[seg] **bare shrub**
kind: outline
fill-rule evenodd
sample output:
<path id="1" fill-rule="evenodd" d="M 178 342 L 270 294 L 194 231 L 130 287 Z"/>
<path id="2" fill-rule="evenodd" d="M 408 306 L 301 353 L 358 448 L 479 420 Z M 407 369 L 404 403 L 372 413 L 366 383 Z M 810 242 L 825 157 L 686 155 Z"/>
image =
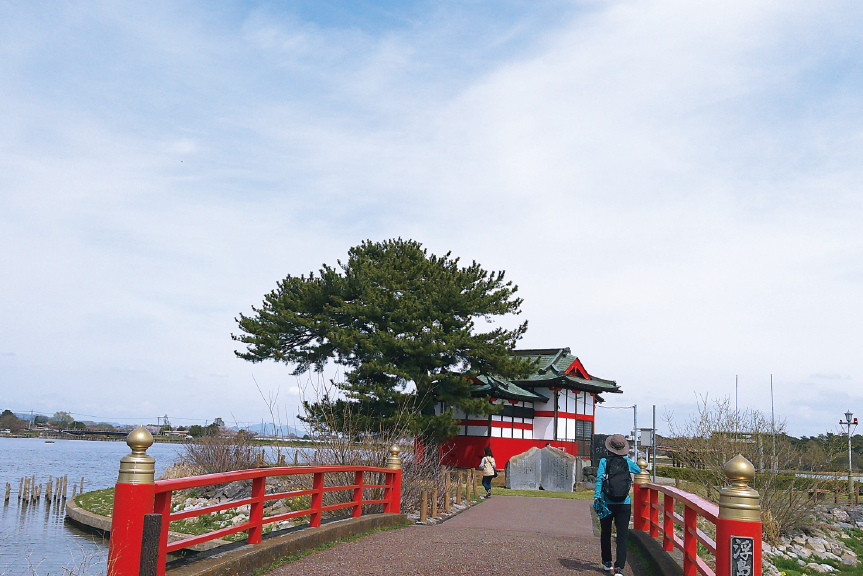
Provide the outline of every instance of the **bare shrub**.
<path id="1" fill-rule="evenodd" d="M 234 436 L 204 436 L 187 445 L 179 460 L 198 474 L 208 474 L 255 468 L 261 464 L 261 450 L 253 445 L 250 436 L 245 434 L 238 434 Z"/>
<path id="2" fill-rule="evenodd" d="M 441 472 L 441 452 L 437 443 L 425 443 L 420 451 L 415 449 L 412 435 L 409 427 L 411 411 L 416 403 L 416 398 L 408 398 L 399 406 L 395 417 L 389 423 L 370 430 L 365 419 L 361 418 L 355 411 L 340 409 L 337 418 L 335 413 L 327 408 L 331 404 L 325 400 L 335 397 L 337 389 L 332 381 L 326 381 L 320 375 L 315 381 L 310 376 L 301 390 L 304 397 L 313 396 L 322 410 L 313 415 L 307 413 L 301 417 L 311 428 L 311 432 L 316 441 L 315 446 L 302 451 L 307 462 L 330 465 L 361 466 L 381 467 L 385 465 L 391 446 L 399 446 L 402 465 L 402 511 L 417 509 L 421 490 L 431 490 L 437 486 L 439 494 L 443 495 L 443 476 Z M 326 474 L 327 483 L 331 485 L 353 485 L 353 473 Z M 351 501 L 352 491 L 339 491 L 325 494 L 325 505 Z M 366 492 L 366 499 L 379 499 L 383 497 L 383 489 Z M 382 484 L 384 479 L 380 473 L 377 478 L 365 478 L 366 484 Z M 370 507 L 369 512 L 380 511 L 381 505 Z"/>
<path id="3" fill-rule="evenodd" d="M 784 420 L 772 423 L 769 417 L 756 410 L 735 411 L 728 397 L 711 401 L 705 396 L 698 398 L 698 413 L 682 424 L 675 422 L 672 414 L 665 414 L 670 436 L 668 442 L 675 457 L 686 467 L 699 470 L 707 497 L 718 502 L 719 489 L 728 483 L 723 470 L 725 464 L 739 452 L 756 467 L 756 477 L 751 486 L 759 492 L 761 500 L 763 535 L 768 540 L 808 523 L 814 513 L 815 503 L 809 496 L 809 491 L 821 488 L 827 481 L 816 477 L 796 478 L 792 470 L 803 461 L 804 457 L 785 434 L 786 424 Z M 814 472 L 823 469 L 809 459 Z M 823 459 L 822 468 L 829 459 Z"/>

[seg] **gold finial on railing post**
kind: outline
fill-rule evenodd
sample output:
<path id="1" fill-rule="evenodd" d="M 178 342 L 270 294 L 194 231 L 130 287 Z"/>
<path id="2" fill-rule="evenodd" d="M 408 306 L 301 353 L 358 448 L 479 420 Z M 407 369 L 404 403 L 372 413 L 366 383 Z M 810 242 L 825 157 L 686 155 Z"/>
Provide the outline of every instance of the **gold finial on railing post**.
<path id="1" fill-rule="evenodd" d="M 385 467 L 394 471 L 386 473 L 386 481 L 387 487 L 385 499 L 389 502 L 384 505 L 384 513 L 400 513 L 402 465 L 399 455 L 400 449 L 395 444 L 389 448 L 390 455 L 387 459 Z"/>
<path id="2" fill-rule="evenodd" d="M 649 491 L 645 488 L 643 490 L 641 485 L 649 483 L 650 479 L 647 470 L 647 461 L 643 458 L 638 458 L 636 463 L 639 467 L 641 471 L 634 476 L 633 483 L 632 512 L 634 529 L 645 531 L 649 529 L 648 521 L 649 507 L 648 497 Z"/>
<path id="3" fill-rule="evenodd" d="M 761 576 L 762 572 L 761 558 L 762 546 L 762 524 L 760 518 L 760 498 L 758 492 L 748 485 L 755 477 L 755 468 L 746 458 L 739 454 L 724 465 L 724 472 L 731 485 L 723 488 L 720 492 L 718 517 L 716 523 L 716 576 L 732 576 L 746 574 L 753 576 Z"/>
<path id="4" fill-rule="evenodd" d="M 650 476 L 648 472 L 648 465 L 647 461 L 643 458 L 638 458 L 636 462 L 640 469 L 640 472 L 634 476 L 633 482 L 636 484 L 646 483 L 650 482 Z"/>
<path id="5" fill-rule="evenodd" d="M 117 482 L 124 484 L 150 484 L 154 483 L 155 467 L 155 459 L 145 453 L 155 440 L 151 433 L 141 425 L 128 435 L 126 441 L 131 450 L 130 454 L 121 458 L 118 478 Z"/>
<path id="6" fill-rule="evenodd" d="M 144 526 L 144 516 L 154 512 L 155 484 L 155 459 L 145 453 L 153 443 L 153 436 L 144 427 L 138 427 L 127 436 L 127 445 L 132 449 L 131 453 L 121 458 L 118 479 L 115 487 L 108 560 L 108 576 L 124 576 L 128 574 L 137 574 L 140 567 L 141 548 Z"/>
<path id="7" fill-rule="evenodd" d="M 402 467 L 401 459 L 399 455 L 400 450 L 398 446 L 394 445 L 389 448 L 390 454 L 387 459 L 385 467 L 391 469 L 401 469 Z"/>
<path id="8" fill-rule="evenodd" d="M 723 470 L 731 485 L 725 487 L 720 491 L 719 504 L 719 517 L 732 520 L 740 520 L 754 522 L 760 522 L 760 498 L 758 492 L 748 485 L 755 477 L 755 468 L 743 455 L 739 454 L 726 463 Z"/>

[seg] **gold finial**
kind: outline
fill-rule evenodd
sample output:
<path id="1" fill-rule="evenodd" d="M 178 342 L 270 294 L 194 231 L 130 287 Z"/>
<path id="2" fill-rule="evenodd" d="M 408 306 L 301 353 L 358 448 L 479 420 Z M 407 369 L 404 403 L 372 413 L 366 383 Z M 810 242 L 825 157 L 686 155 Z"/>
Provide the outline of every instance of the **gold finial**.
<path id="1" fill-rule="evenodd" d="M 394 445 L 389 448 L 390 455 L 387 459 L 385 468 L 396 469 L 402 469 L 401 459 L 399 455 L 400 450 L 398 446 Z"/>
<path id="2" fill-rule="evenodd" d="M 648 466 L 647 461 L 643 458 L 638 458 L 636 463 L 639 467 L 641 471 L 635 475 L 633 482 L 637 484 L 646 483 L 650 483 L 650 477 L 647 470 Z"/>
<path id="3" fill-rule="evenodd" d="M 731 485 L 725 487 L 720 491 L 719 506 L 719 518 L 749 521 L 760 521 L 760 498 L 758 492 L 748 485 L 755 477 L 755 467 L 741 454 L 739 454 L 726 463 L 723 470 Z"/>
<path id="4" fill-rule="evenodd" d="M 121 458 L 119 473 L 117 482 L 121 484 L 154 484 L 155 468 L 155 459 L 146 454 L 146 450 L 153 444 L 153 435 L 141 425 L 128 435 L 126 442 L 133 452 Z"/>
<path id="5" fill-rule="evenodd" d="M 127 436 L 126 442 L 134 454 L 145 454 L 147 449 L 154 443 L 154 439 L 151 433 L 141 425 Z"/>

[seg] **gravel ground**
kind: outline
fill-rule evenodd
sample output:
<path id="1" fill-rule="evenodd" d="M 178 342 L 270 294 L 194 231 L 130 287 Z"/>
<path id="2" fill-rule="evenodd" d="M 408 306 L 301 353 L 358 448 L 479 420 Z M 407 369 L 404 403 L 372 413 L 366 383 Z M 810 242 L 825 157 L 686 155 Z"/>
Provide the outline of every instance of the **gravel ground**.
<path id="1" fill-rule="evenodd" d="M 440 574 L 451 576 L 518 575 L 545 576 L 583 574 L 598 576 L 603 573 L 601 569 L 598 536 L 594 536 L 590 511 L 591 501 L 498 496 L 471 508 L 441 524 L 430 526 L 411 526 L 402 529 L 372 534 L 356 541 L 339 544 L 327 550 L 320 551 L 270 572 L 268 576 L 309 575 L 367 575 L 394 576 Z M 624 576 L 645 576 L 627 565 Z"/>

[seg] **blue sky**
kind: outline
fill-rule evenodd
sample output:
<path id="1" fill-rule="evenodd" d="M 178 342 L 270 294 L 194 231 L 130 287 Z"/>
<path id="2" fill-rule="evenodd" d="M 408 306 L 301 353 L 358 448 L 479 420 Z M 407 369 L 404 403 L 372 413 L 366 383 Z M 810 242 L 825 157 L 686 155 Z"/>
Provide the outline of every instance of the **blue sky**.
<path id="1" fill-rule="evenodd" d="M 644 415 L 653 404 L 683 419 L 694 410 L 696 394 L 729 395 L 739 374 L 741 405 L 770 411 L 769 378 L 773 373 L 777 409 L 795 435 L 832 431 L 845 409 L 862 413 L 863 196 L 861 190 L 863 8 L 858 3 L 752 2 L 192 3 L 0 2 L 0 408 L 49 412 L 62 409 L 116 421 L 152 420 L 166 412 L 173 419 L 258 421 L 269 416 L 254 381 L 267 393 L 278 390 L 283 413 L 296 413 L 298 383 L 283 366 L 247 364 L 233 357 L 234 317 L 259 302 L 280 278 L 332 264 L 363 239 L 414 238 L 436 253 L 446 252 L 502 270 L 519 286 L 529 327 L 524 347 L 570 346 L 593 374 L 617 380 L 626 394 L 608 398 L 609 405 L 637 404 Z M 604 411 L 597 431 L 612 432 L 629 426 L 623 411 Z"/>

